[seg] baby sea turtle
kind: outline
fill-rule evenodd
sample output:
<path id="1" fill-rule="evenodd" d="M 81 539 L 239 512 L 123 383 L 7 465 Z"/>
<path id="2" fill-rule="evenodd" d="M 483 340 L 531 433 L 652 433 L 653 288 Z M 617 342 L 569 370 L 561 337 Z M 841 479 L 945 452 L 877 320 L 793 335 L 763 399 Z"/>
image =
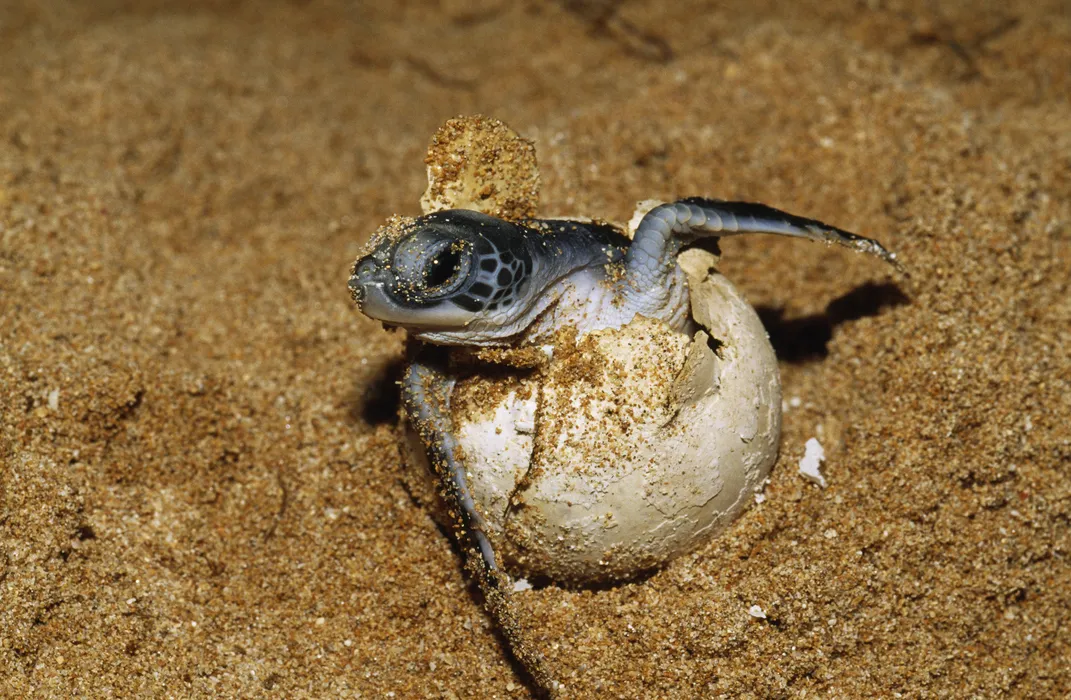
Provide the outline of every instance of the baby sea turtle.
<path id="1" fill-rule="evenodd" d="M 425 215 L 393 228 L 372 242 L 372 251 L 356 262 L 348 285 L 363 314 L 389 325 L 405 328 L 411 337 L 431 344 L 455 346 L 540 346 L 564 327 L 573 328 L 578 336 L 602 329 L 623 327 L 638 316 L 661 321 L 689 337 L 694 329 L 689 310 L 688 281 L 676 258 L 683 248 L 706 240 L 748 233 L 769 233 L 839 244 L 897 265 L 896 258 L 877 241 L 761 204 L 692 197 L 654 207 L 643 216 L 631 241 L 612 225 L 590 221 L 530 219 L 512 222 L 469 210 L 448 210 Z M 403 398 L 406 414 L 445 471 L 460 508 L 464 526 L 477 543 L 488 571 L 498 571 L 496 559 L 468 486 L 465 467 L 457 455 L 457 440 L 445 409 L 455 380 L 416 356 L 404 379 Z"/>
<path id="2" fill-rule="evenodd" d="M 780 424 L 780 390 L 776 362 L 756 315 L 727 281 L 713 285 L 715 293 L 698 300 L 688 287 L 701 279 L 679 265 L 678 256 L 689 246 L 716 246 L 717 238 L 748 233 L 769 233 L 838 244 L 879 257 L 899 268 L 895 256 L 874 240 L 758 203 L 691 198 L 640 209 L 630 238 L 617 227 L 596 221 L 534 218 L 534 195 L 501 196 L 488 203 L 479 193 L 506 191 L 505 182 L 468 183 L 451 191 L 435 173 L 456 173 L 468 163 L 486 163 L 470 142 L 467 162 L 446 152 L 437 167 L 429 154 L 430 186 L 423 217 L 394 219 L 371 238 L 367 253 L 354 263 L 348 287 L 363 313 L 388 325 L 404 328 L 414 342 L 402 384 L 402 403 L 407 421 L 417 434 L 453 510 L 459 538 L 474 555 L 467 560 L 513 650 L 543 689 L 555 688 L 540 654 L 524 643 L 521 627 L 509 603 L 511 584 L 497 557 L 492 534 L 502 527 L 486 519 L 487 498 L 474 492 L 469 462 L 485 459 L 478 446 L 464 443 L 450 407 L 462 374 L 435 346 L 540 353 L 551 350 L 563 333 L 575 341 L 617 329 L 657 326 L 667 335 L 680 337 L 677 377 L 691 372 L 692 385 L 668 390 L 677 403 L 666 416 L 657 416 L 658 441 L 671 443 L 680 433 L 663 429 L 674 419 L 689 421 L 700 415 L 717 425 L 687 426 L 692 441 L 710 441 L 710 431 L 727 425 L 736 431 L 735 418 L 712 420 L 713 412 L 681 412 L 680 404 L 715 401 L 725 377 L 695 358 L 700 352 L 713 359 L 703 333 L 718 302 L 735 307 L 732 332 L 762 336 L 759 343 L 741 342 L 739 351 L 763 353 L 762 361 L 737 363 L 735 402 L 749 404 L 740 422 L 752 425 L 727 451 L 737 451 L 757 434 L 767 444 L 750 447 L 753 454 L 733 455 L 735 470 L 748 470 L 747 479 L 714 474 L 705 493 L 690 483 L 679 489 L 706 504 L 720 491 L 732 491 L 729 500 L 686 533 L 688 546 L 738 511 L 775 460 Z M 565 573 L 566 577 L 586 578 L 605 564 L 614 576 L 631 572 L 630 565 L 657 562 L 641 551 L 624 554 L 618 563 L 584 559 Z M 564 420 L 582 421 L 574 394 L 564 396 Z M 658 359 L 663 344 L 644 354 L 626 348 L 625 355 L 642 364 Z M 664 534 L 684 528 L 671 512 L 670 519 L 647 528 Z M 610 344 L 648 343 L 644 332 L 610 337 Z M 760 374 L 773 374 L 766 391 L 750 390 L 746 384 Z M 618 500 L 615 511 L 603 513 L 621 533 L 621 511 L 630 507 Z M 691 455 L 684 469 L 711 469 L 711 460 Z M 665 459 L 663 453 L 646 452 L 636 464 Z M 530 477 L 527 472 L 508 495 L 511 503 Z M 557 554 L 585 548 L 567 540 Z M 641 484 L 668 482 L 640 474 Z M 432 192 L 448 193 L 430 206 Z M 603 435 L 584 435 L 579 439 L 597 442 Z M 501 160 L 504 148 L 487 149 Z M 647 410 L 633 404 L 630 415 Z M 663 501 L 655 512 L 668 513 Z M 764 399 L 777 406 L 756 406 Z M 521 401 L 508 406 L 514 415 Z M 500 449 L 491 458 L 505 459 Z M 526 458 L 532 460 L 531 438 Z"/>

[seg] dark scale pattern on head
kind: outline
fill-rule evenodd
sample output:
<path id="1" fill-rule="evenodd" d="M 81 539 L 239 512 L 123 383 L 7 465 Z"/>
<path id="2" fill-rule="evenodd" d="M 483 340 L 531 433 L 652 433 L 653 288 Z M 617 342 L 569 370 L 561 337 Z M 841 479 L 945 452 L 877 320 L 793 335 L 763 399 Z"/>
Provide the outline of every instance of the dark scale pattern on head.
<path id="1" fill-rule="evenodd" d="M 492 286 L 484 282 L 475 282 L 469 289 L 469 294 L 485 299 L 490 298 L 494 290 Z"/>
<path id="2" fill-rule="evenodd" d="M 466 294 L 458 294 L 453 300 L 457 305 L 468 311 L 474 312 L 478 312 L 484 309 L 484 304 L 482 301 L 470 296 Z"/>
<path id="3" fill-rule="evenodd" d="M 455 296 L 453 301 L 469 311 L 494 310 L 512 305 L 518 297 L 519 288 L 533 269 L 529 252 L 522 247 L 502 250 L 499 245 L 509 245 L 510 241 L 492 242 L 485 239 L 483 243 L 487 248 L 479 252 L 478 273 L 475 281 L 463 292 Z"/>

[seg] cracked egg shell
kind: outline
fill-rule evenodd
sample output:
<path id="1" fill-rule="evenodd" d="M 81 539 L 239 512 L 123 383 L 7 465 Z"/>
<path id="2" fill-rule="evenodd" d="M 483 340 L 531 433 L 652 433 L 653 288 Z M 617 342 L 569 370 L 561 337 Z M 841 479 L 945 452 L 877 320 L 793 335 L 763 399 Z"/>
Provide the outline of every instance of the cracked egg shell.
<path id="1" fill-rule="evenodd" d="M 491 372 L 464 379 L 457 384 L 451 407 L 473 496 L 487 523 L 489 537 L 513 573 L 575 583 L 629 578 L 695 549 L 724 529 L 753 499 L 777 457 L 781 423 L 781 389 L 776 357 L 757 314 L 730 282 L 712 269 L 715 258 L 704 251 L 687 251 L 680 260 L 689 278 L 692 314 L 702 329 L 691 338 L 641 316 L 623 328 L 589 333 L 574 344 L 562 341 L 542 368 L 529 372 Z M 436 488 L 417 438 L 411 436 L 408 462 L 422 472 L 424 495 Z"/>

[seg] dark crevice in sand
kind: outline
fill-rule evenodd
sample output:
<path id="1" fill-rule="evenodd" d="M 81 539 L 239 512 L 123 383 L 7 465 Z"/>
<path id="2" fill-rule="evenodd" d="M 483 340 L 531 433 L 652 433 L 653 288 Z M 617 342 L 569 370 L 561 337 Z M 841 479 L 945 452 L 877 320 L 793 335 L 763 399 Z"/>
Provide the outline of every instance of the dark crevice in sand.
<path id="1" fill-rule="evenodd" d="M 589 33 L 593 36 L 607 38 L 614 42 L 624 53 L 636 59 L 657 64 L 668 64 L 674 60 L 675 53 L 670 43 L 654 30 L 642 27 L 621 16 L 620 8 L 626 3 L 622 0 L 560 0 L 562 6 L 569 12 L 587 24 Z"/>

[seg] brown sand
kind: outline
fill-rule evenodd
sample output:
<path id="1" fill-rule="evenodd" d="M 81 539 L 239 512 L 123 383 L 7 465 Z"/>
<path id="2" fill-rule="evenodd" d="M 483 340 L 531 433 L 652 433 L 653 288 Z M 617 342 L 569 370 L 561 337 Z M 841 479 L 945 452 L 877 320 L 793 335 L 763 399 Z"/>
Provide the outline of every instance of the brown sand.
<path id="1" fill-rule="evenodd" d="M 399 485 L 388 382 L 403 341 L 353 310 L 344 282 L 360 243 L 390 214 L 416 214 L 424 180 L 423 149 L 438 124 L 459 112 L 495 114 L 536 142 L 543 175 L 542 211 L 627 219 L 636 199 L 694 194 L 755 199 L 875 236 L 897 251 L 913 273 L 911 289 L 878 262 L 824 246 L 758 237 L 726 241 L 723 269 L 764 312 L 781 355 L 787 410 L 781 456 L 763 504 L 750 510 L 723 538 L 644 581 L 605 590 L 540 589 L 518 596 L 523 614 L 572 697 L 1058 697 L 1071 693 L 1071 429 L 1071 21 L 1066 2 L 959 3 L 899 2 L 529 2 L 340 3 L 7 0 L 0 13 L 0 697 L 527 697 L 446 539 Z M 826 445 L 828 489 L 799 478 L 795 466 L 810 436 Z"/>

